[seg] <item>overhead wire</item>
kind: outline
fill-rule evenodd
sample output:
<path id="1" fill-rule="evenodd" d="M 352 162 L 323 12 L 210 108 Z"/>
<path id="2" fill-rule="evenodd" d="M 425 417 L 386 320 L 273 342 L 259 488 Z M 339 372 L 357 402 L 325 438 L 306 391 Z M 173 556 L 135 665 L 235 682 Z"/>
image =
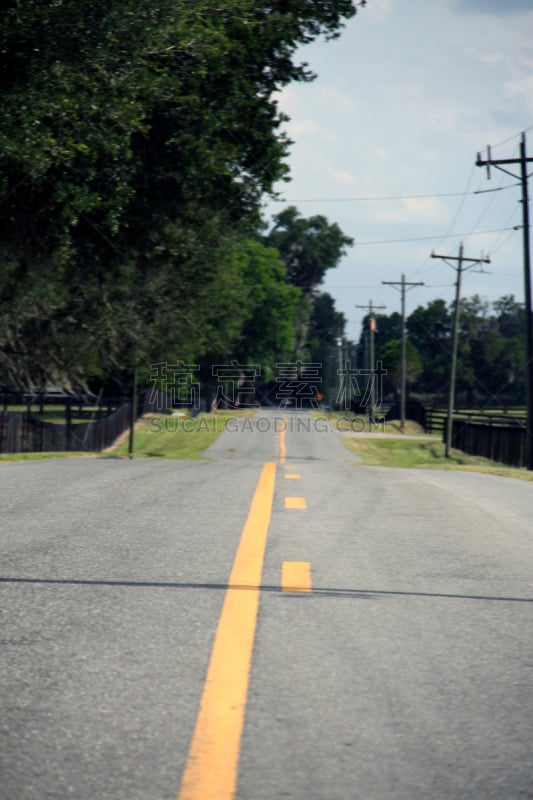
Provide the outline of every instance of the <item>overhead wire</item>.
<path id="1" fill-rule="evenodd" d="M 389 195 L 367 196 L 336 198 L 314 197 L 316 198 L 282 198 L 280 197 L 272 198 L 270 202 L 294 204 L 295 203 L 305 203 L 318 202 L 322 203 L 337 202 L 363 202 L 386 201 L 396 201 L 418 199 L 429 199 L 459 197 L 463 198 L 467 195 L 477 195 L 485 193 L 496 193 L 513 187 L 518 184 L 510 184 L 508 185 L 487 189 L 462 192 L 437 193 L 399 195 Z"/>

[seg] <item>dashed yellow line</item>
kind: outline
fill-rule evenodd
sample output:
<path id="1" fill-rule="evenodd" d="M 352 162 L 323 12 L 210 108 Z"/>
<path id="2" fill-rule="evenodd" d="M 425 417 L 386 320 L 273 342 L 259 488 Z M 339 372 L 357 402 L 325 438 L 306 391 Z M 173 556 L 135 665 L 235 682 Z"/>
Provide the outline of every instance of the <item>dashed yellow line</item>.
<path id="1" fill-rule="evenodd" d="M 282 570 L 281 587 L 283 592 L 312 592 L 311 581 L 311 570 L 309 562 L 294 562 L 284 561 L 282 564 Z"/>
<path id="2" fill-rule="evenodd" d="M 307 509 L 306 501 L 305 497 L 285 497 L 285 508 L 290 509 Z"/>
<path id="3" fill-rule="evenodd" d="M 298 474 L 292 473 L 287 473 L 284 475 L 285 479 L 299 479 L 302 477 Z"/>
<path id="4" fill-rule="evenodd" d="M 275 463 L 266 463 L 263 469 L 253 497 L 248 517 L 243 530 L 230 577 L 212 651 L 199 711 L 178 800 L 232 800 L 236 791 L 240 742 L 246 705 L 249 676 L 259 602 L 260 588 L 266 542 L 271 515 L 275 481 Z"/>

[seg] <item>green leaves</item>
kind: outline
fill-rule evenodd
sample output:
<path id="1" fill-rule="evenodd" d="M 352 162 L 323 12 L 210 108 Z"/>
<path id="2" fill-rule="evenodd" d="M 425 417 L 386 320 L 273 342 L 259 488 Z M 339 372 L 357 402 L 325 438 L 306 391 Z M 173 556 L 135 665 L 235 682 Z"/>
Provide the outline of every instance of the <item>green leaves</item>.
<path id="1" fill-rule="evenodd" d="M 348 0 L 256 2 L 251 0 L 156 0 L 150 3 L 126 0 L 95 3 L 91 0 L 10 0 L 0 20 L 0 244 L 4 259 L 0 289 L 0 382 L 42 383 L 47 377 L 74 386 L 96 374 L 118 374 L 165 351 L 201 357 L 215 340 L 223 350 L 236 340 L 247 318 L 249 303 L 260 301 L 248 293 L 229 315 L 217 308 L 228 247 L 258 229 L 262 196 L 287 174 L 285 158 L 290 144 L 281 130 L 275 92 L 290 81 L 311 79 L 306 66 L 293 61 L 298 46 L 320 35 L 333 36 L 355 9 Z M 284 278 L 270 287 L 280 305 L 292 304 Z M 280 311 L 278 343 L 267 348 L 270 355 L 278 344 L 284 352 L 290 336 Z M 315 258 L 305 276 L 318 281 L 320 271 Z M 264 276 L 270 275 L 266 256 L 255 253 L 250 262 L 264 262 Z"/>
<path id="2" fill-rule="evenodd" d="M 295 285 L 309 293 L 322 282 L 326 271 L 336 266 L 340 259 L 345 253 L 347 247 L 353 245 L 353 239 L 343 234 L 337 223 L 329 223 L 327 219 L 321 215 L 306 218 L 302 218 L 296 208 L 290 206 L 275 217 L 273 228 L 265 239 L 268 244 L 277 248 L 287 268 L 288 279 Z"/>

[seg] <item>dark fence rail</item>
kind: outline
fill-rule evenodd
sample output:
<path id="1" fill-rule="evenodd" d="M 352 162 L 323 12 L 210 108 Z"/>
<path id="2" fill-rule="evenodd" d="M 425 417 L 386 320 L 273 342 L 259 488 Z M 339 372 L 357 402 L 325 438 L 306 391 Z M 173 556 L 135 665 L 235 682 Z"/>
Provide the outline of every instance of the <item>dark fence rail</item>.
<path id="1" fill-rule="evenodd" d="M 426 411 L 426 424 L 425 428 L 428 433 L 435 434 L 443 434 L 446 426 L 446 419 L 447 415 L 445 411 L 428 408 Z"/>
<path id="2" fill-rule="evenodd" d="M 131 406 L 129 402 L 123 403 L 112 412 L 106 414 L 105 410 L 117 405 L 116 401 L 106 400 L 99 409 L 84 409 L 79 407 L 79 401 L 66 403 L 66 423 L 54 423 L 41 420 L 38 415 L 27 412 L 0 411 L 0 453 L 61 452 L 79 451 L 98 452 L 110 447 L 120 435 L 129 430 L 131 418 Z M 166 394 L 156 390 L 150 390 L 139 394 L 138 406 L 136 410 L 136 419 L 146 413 L 164 413 L 170 411 L 171 404 Z M 77 418 L 89 417 L 91 421 L 74 423 L 70 421 L 72 406 L 76 407 Z"/>
<path id="3" fill-rule="evenodd" d="M 524 420 L 519 418 L 498 416 L 488 417 L 476 417 L 472 415 L 466 417 L 454 417 L 452 421 L 452 432 L 451 443 L 453 447 L 471 455 L 481 456 L 512 467 L 525 467 L 526 449 L 526 437 L 527 433 Z"/>
<path id="4" fill-rule="evenodd" d="M 9 412 L 0 412 L 0 453 L 87 451 L 100 451 L 108 447 L 123 433 L 130 427 L 131 406 L 128 402 L 107 417 L 87 423 L 63 424 L 45 422 L 25 413 Z"/>
<path id="5" fill-rule="evenodd" d="M 454 417 L 469 422 L 482 425 L 522 426 L 525 425 L 525 416 L 523 408 L 519 409 L 513 414 L 508 413 L 513 409 L 506 408 L 491 414 L 489 411 L 468 412 L 454 411 Z M 440 409 L 426 408 L 426 428 L 427 432 L 440 434 L 445 432 L 447 421 L 447 411 Z"/>

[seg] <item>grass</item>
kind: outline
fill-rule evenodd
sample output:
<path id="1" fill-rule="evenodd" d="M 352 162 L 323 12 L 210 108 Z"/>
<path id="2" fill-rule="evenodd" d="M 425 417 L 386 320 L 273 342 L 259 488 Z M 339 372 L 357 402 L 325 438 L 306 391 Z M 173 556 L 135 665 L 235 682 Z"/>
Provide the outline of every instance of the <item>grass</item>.
<path id="1" fill-rule="evenodd" d="M 208 414 L 200 414 L 194 418 L 186 416 L 171 416 L 159 414 L 148 415 L 136 425 L 134 440 L 134 458 L 155 457 L 173 459 L 201 459 L 205 450 L 212 445 L 224 430 L 230 418 L 251 416 L 256 412 L 251 409 L 239 411 L 220 411 Z M 114 456 L 128 457 L 128 436 L 118 446 L 107 452 Z"/>
<path id="2" fill-rule="evenodd" d="M 401 434 L 400 425 L 400 421 L 396 420 L 382 422 L 370 423 L 369 418 L 365 416 L 360 416 L 354 415 L 350 412 L 339 412 L 335 411 L 331 412 L 313 411 L 311 413 L 314 418 L 328 420 L 332 423 L 339 432 L 376 433 Z M 420 434 L 424 431 L 419 424 L 413 421 L 406 420 L 405 429 L 403 433 L 406 435 L 416 435 Z"/>
<path id="3" fill-rule="evenodd" d="M 148 415 L 136 424 L 134 440 L 134 458 L 155 457 L 173 459 L 201 459 L 204 450 L 214 443 L 231 418 L 252 416 L 255 412 L 254 408 L 240 411 L 221 411 L 209 414 L 200 414 L 194 418 L 186 416 L 172 416 L 160 414 Z M 46 458 L 79 457 L 100 457 L 102 453 L 73 451 L 71 452 L 50 452 L 28 453 L 0 454 L 0 462 L 33 460 Z M 106 450 L 104 454 L 116 457 L 128 457 L 129 435 L 127 431 L 115 446 Z"/>
<path id="4" fill-rule="evenodd" d="M 444 445 L 439 437 L 420 436 L 420 426 L 407 420 L 404 438 L 377 438 L 350 436 L 343 436 L 342 440 L 347 448 L 361 457 L 364 465 L 392 467 L 434 469 L 456 469 L 482 472 L 496 475 L 533 480 L 533 473 L 523 469 L 513 469 L 480 457 L 470 456 L 453 449 L 451 458 L 445 458 Z M 240 411 L 220 411 L 213 414 L 201 414 L 194 418 L 185 416 L 149 415 L 138 422 L 136 426 L 134 443 L 134 458 L 201 459 L 205 450 L 214 443 L 231 418 L 251 416 L 256 412 L 252 409 Z M 0 461 L 12 461 L 67 457 L 94 457 L 101 454 L 80 452 L 56 453 L 39 453 L 0 454 Z M 352 431 L 353 424 L 345 414 L 334 412 L 313 412 L 314 417 L 333 421 L 337 430 Z M 399 422 L 382 423 L 371 426 L 365 421 L 364 432 L 371 432 L 399 434 Z M 126 433 L 119 444 L 106 453 L 116 457 L 128 457 L 128 436 Z"/>
<path id="5" fill-rule="evenodd" d="M 487 459 L 475 456 L 469 456 L 457 450 L 452 450 L 450 458 L 446 458 L 444 452 L 444 444 L 437 439 L 433 441 L 425 439 L 382 439 L 362 438 L 343 436 L 342 440 L 347 448 L 361 457 L 364 465 L 409 468 L 438 469 L 457 469 L 467 471 L 474 471 L 508 477 L 520 478 L 526 480 L 533 480 L 533 473 L 523 469 L 510 468 Z"/>
<path id="6" fill-rule="evenodd" d="M 57 452 L 38 452 L 12 453 L 8 454 L 4 453 L 0 453 L 0 463 L 7 462 L 34 460 L 39 460 L 43 459 L 72 457 L 85 458 L 98 456 L 100 453 L 90 452 L 74 452 L 70 451 L 66 452 Z"/>

